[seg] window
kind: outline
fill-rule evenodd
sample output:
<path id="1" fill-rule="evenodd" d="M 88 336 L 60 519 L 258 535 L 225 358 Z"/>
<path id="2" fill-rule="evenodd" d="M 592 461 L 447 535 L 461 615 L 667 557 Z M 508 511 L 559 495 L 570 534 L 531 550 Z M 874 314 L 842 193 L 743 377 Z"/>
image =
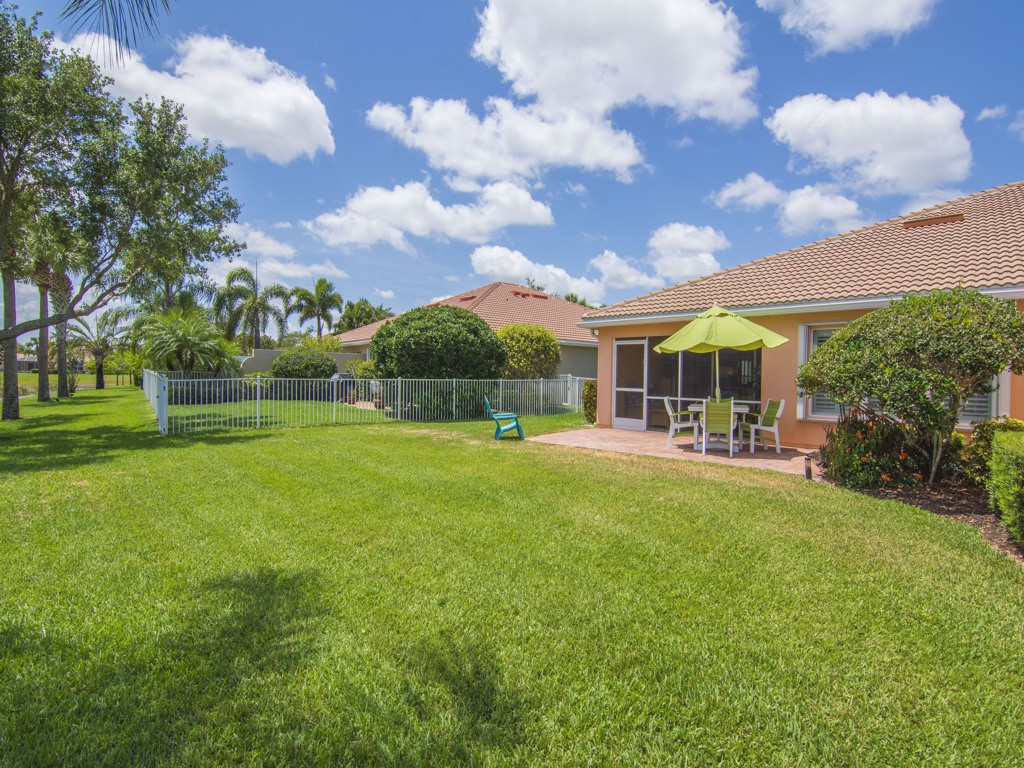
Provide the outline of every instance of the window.
<path id="1" fill-rule="evenodd" d="M 834 419 L 840 416 L 840 405 L 823 393 L 817 392 L 807 397 L 807 411 L 806 416 L 810 418 L 821 418 Z M 810 328 L 808 357 L 840 328 L 834 327 L 829 328 Z"/>

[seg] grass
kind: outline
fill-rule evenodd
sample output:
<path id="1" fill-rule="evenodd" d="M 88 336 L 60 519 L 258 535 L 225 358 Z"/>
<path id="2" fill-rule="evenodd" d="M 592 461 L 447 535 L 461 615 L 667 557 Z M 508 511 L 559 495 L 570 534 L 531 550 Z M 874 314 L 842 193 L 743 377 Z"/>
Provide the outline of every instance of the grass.
<path id="1" fill-rule="evenodd" d="M 1024 570 L 984 545 L 974 531 L 915 509 L 776 474 L 712 465 L 581 452 L 510 440 L 495 442 L 490 421 L 451 425 L 391 424 L 161 437 L 138 390 L 85 391 L 69 402 L 23 405 L 24 420 L 0 425 L 0 765 L 707 765 L 1010 766 L 1024 760 L 1020 731 L 1024 666 Z M 524 418 L 527 435 L 574 425 L 576 417 Z"/>
<path id="2" fill-rule="evenodd" d="M 38 390 L 38 374 L 18 372 L 19 394 L 24 395 L 35 395 Z M 95 388 L 95 374 L 80 373 L 78 377 L 77 384 L 78 388 Z M 57 374 L 49 374 L 49 380 L 51 396 L 55 397 L 57 390 Z M 105 383 L 108 387 L 116 385 L 115 376 L 105 375 Z M 127 377 L 122 376 L 122 382 L 127 384 Z"/>

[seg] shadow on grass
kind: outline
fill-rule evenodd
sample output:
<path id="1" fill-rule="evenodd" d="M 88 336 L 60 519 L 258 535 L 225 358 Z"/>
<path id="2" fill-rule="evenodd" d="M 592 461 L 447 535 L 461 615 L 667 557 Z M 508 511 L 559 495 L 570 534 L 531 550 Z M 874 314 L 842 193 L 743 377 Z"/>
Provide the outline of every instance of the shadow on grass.
<path id="1" fill-rule="evenodd" d="M 214 430 L 183 435 L 166 436 L 159 434 L 155 420 L 131 410 L 140 404 L 131 390 L 128 407 L 102 409 L 110 394 L 90 392 L 77 394 L 73 401 L 56 402 L 38 407 L 20 420 L 4 423 L 4 429 L 0 431 L 0 463 L 6 472 L 19 473 L 72 468 L 104 462 L 129 452 L 156 450 L 177 450 L 197 444 L 215 443 L 219 445 L 259 440 L 271 436 L 274 432 L 250 430 Z"/>
<path id="2" fill-rule="evenodd" d="M 279 710 L 297 710 L 286 689 L 291 676 L 315 647 L 320 588 L 315 574 L 264 570 L 205 583 L 189 602 L 189 614 L 179 619 L 173 631 L 140 646 L 118 647 L 114 644 L 89 648 L 79 647 L 70 639 L 56 639 L 14 624 L 0 629 L 0 669 L 8 668 L 0 685 L 0 744 L 0 764 L 52 765 L 120 765 L 165 763 L 234 764 L 262 751 L 287 760 L 289 750 L 280 742 L 281 726 L 276 717 Z"/>

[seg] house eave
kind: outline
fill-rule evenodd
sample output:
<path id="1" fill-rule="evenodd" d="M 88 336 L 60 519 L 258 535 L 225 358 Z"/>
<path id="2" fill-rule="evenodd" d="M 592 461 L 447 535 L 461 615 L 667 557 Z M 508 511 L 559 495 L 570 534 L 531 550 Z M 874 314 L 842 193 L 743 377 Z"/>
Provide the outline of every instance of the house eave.
<path id="1" fill-rule="evenodd" d="M 859 298 L 800 302 L 742 307 L 728 306 L 730 310 L 744 316 L 758 316 L 851 311 L 877 309 L 903 297 L 905 293 Z M 579 325 L 585 328 L 597 328 L 669 322 L 684 322 L 692 320 L 704 310 L 673 313 L 642 314 L 604 318 L 582 319 Z M 983 294 L 1009 300 L 1024 299 L 1024 286 L 977 288 Z M 923 294 L 927 292 L 907 292 Z"/>

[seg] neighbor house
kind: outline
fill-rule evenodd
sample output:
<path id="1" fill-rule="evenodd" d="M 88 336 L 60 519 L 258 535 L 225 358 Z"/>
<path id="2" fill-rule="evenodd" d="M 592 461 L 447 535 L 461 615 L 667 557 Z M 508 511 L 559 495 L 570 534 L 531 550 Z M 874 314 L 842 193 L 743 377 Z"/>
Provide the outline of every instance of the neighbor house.
<path id="1" fill-rule="evenodd" d="M 592 332 L 579 326 L 587 307 L 525 286 L 504 282 L 493 282 L 484 286 L 435 302 L 429 306 L 445 305 L 462 307 L 477 314 L 495 331 L 512 324 L 530 324 L 543 326 L 552 332 L 558 341 L 563 356 L 557 374 L 591 378 L 596 377 L 598 340 Z M 382 320 L 335 336 L 345 352 L 359 352 L 369 359 L 369 344 L 375 332 L 388 320 Z"/>
<path id="2" fill-rule="evenodd" d="M 640 430 L 665 430 L 667 422 L 663 396 L 697 400 L 710 396 L 713 355 L 690 353 L 659 354 L 653 348 L 702 311 L 717 303 L 787 337 L 790 342 L 774 349 L 720 352 L 721 390 L 740 400 L 786 399 L 781 428 L 783 443 L 808 448 L 821 444 L 827 426 L 838 418 L 839 406 L 821 394 L 798 397 L 795 381 L 798 368 L 818 345 L 846 323 L 903 296 L 962 286 L 1016 302 L 1018 310 L 1024 311 L 1024 182 L 1017 182 L 935 206 L 696 279 L 588 313 L 580 325 L 599 334 L 597 423 L 604 427 Z M 961 418 L 964 423 L 1004 414 L 1024 419 L 1024 377 L 1002 374 L 992 395 L 973 398 Z"/>

